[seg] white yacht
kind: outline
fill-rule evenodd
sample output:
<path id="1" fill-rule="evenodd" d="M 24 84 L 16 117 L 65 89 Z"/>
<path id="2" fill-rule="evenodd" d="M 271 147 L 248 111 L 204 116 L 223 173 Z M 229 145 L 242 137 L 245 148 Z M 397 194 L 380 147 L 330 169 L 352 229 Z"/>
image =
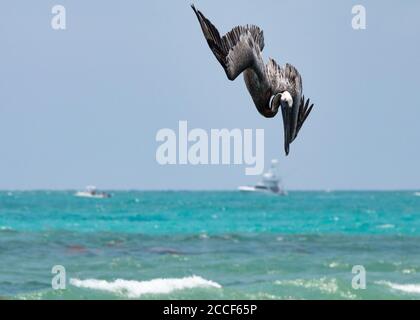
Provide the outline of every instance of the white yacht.
<path id="1" fill-rule="evenodd" d="M 99 192 L 95 186 L 87 186 L 84 191 L 79 191 L 75 193 L 76 198 L 77 197 L 94 198 L 98 199 L 109 198 L 111 197 L 111 194 L 104 192 Z"/>
<path id="2" fill-rule="evenodd" d="M 283 187 L 280 178 L 277 173 L 278 161 L 274 159 L 272 160 L 270 169 L 262 175 L 261 181 L 254 186 L 241 186 L 237 189 L 242 192 L 254 192 L 271 194 L 278 195 L 287 195 L 287 193 Z"/>

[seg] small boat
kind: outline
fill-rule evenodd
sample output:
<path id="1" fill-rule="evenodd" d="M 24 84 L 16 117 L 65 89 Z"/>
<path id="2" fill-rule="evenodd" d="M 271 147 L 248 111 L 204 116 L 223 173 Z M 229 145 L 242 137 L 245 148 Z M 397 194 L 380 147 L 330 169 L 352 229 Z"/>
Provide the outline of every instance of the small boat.
<path id="1" fill-rule="evenodd" d="M 76 197 L 93 198 L 99 199 L 110 198 L 111 196 L 111 194 L 104 192 L 99 192 L 95 186 L 87 186 L 85 190 L 76 192 L 75 195 Z"/>
<path id="2" fill-rule="evenodd" d="M 272 160 L 270 169 L 262 175 L 261 181 L 254 186 L 241 186 L 237 189 L 242 192 L 263 193 L 277 195 L 287 195 L 286 191 L 281 184 L 281 180 L 278 176 L 277 172 L 278 160 Z"/>

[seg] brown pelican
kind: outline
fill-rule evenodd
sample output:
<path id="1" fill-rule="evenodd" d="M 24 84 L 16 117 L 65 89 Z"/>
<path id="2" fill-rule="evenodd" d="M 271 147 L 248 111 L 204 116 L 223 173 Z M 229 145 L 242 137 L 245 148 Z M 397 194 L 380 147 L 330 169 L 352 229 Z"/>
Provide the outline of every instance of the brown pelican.
<path id="1" fill-rule="evenodd" d="M 245 84 L 259 113 L 267 118 L 272 118 L 277 114 L 280 106 L 282 111 L 284 130 L 284 147 L 287 156 L 289 152 L 289 146 L 294 140 L 313 107 L 313 104 L 309 106 L 310 100 L 306 100 L 302 94 L 302 79 L 296 68 L 290 64 L 281 67 L 272 58 L 265 66 L 262 56 L 264 45 L 263 31 L 255 25 L 237 26 L 225 35 L 221 37 L 216 27 L 198 10 L 192 5 L 194 11 L 198 19 L 205 38 L 216 58 L 224 69 L 229 80 L 234 80 L 243 72 Z"/>

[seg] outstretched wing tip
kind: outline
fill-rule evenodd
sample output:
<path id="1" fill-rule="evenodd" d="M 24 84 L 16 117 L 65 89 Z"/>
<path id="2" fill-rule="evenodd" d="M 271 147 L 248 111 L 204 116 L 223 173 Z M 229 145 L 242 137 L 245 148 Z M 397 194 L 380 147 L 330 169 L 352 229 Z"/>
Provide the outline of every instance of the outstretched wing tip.
<path id="1" fill-rule="evenodd" d="M 191 3 L 190 6 L 196 14 L 198 14 L 197 10 L 194 4 L 195 3 Z"/>
<path id="2" fill-rule="evenodd" d="M 221 65 L 224 69 L 229 80 L 233 80 L 248 67 L 252 65 L 256 55 L 260 54 L 264 46 L 264 39 L 262 30 L 258 27 L 253 25 L 241 26 L 234 27 L 231 31 L 220 37 L 220 34 L 216 27 L 192 4 L 191 6 L 195 13 L 198 19 L 205 38 L 211 50 Z"/>
<path id="3" fill-rule="evenodd" d="M 302 103 L 301 103 L 299 112 L 298 117 L 298 125 L 295 138 L 302 127 L 304 123 L 308 117 L 312 110 L 314 106 L 314 103 L 310 104 L 310 99 L 309 97 L 306 101 L 303 95 L 302 99 Z"/>

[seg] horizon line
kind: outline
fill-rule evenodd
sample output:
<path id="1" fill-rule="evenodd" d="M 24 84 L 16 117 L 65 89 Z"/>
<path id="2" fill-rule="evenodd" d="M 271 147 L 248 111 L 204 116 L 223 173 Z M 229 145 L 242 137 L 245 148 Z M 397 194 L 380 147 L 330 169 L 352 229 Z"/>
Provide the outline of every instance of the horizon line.
<path id="1" fill-rule="evenodd" d="M 380 189 L 372 188 L 363 188 L 359 189 L 355 188 L 350 188 L 348 189 L 344 188 L 332 189 L 334 188 L 318 189 L 303 189 L 288 189 L 287 192 L 419 192 L 420 188 L 416 189 L 406 188 L 397 189 L 389 188 Z M 240 192 L 236 189 L 169 189 L 162 189 L 130 188 L 99 188 L 97 189 L 105 191 L 126 192 L 130 191 L 145 192 Z M 51 192 L 71 192 L 83 190 L 84 189 L 66 188 L 34 188 L 4 189 L 0 188 L 0 192 L 42 192 L 46 191 Z"/>

